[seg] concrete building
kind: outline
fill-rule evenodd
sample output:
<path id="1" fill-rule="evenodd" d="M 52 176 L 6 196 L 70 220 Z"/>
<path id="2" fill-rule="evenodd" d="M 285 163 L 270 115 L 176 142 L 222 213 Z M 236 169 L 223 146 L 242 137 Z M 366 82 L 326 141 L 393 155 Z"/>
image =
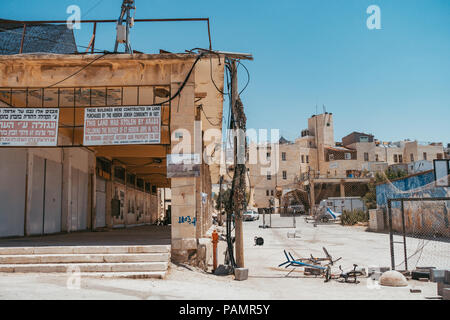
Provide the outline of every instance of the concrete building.
<path id="1" fill-rule="evenodd" d="M 292 143 L 282 138 L 278 144 L 263 144 L 250 143 L 249 153 L 258 154 L 257 161 L 249 161 L 249 168 L 251 185 L 253 189 L 252 205 L 256 207 L 267 207 L 271 198 L 278 207 L 280 203 L 280 196 L 293 190 L 306 191 L 310 193 L 309 200 L 310 204 L 317 204 L 321 197 L 365 194 L 367 184 L 376 172 L 384 172 L 389 166 L 401 165 L 404 170 L 408 172 L 408 164 L 413 164 L 410 170 L 417 171 L 426 164 L 414 165 L 417 161 L 430 161 L 443 158 L 444 154 L 442 143 L 431 143 L 423 144 L 416 141 L 403 141 L 392 143 L 381 142 L 375 139 L 374 135 L 360 132 L 353 132 L 343 138 L 341 142 L 336 142 L 334 136 L 333 113 L 324 113 L 318 115 L 314 115 L 308 119 L 308 128 L 301 131 L 301 136 Z M 353 190 L 357 194 L 351 194 Z"/>
<path id="2" fill-rule="evenodd" d="M 171 53 L 153 54 L 112 54 L 26 53 L 21 53 L 11 52 L 0 56 L 0 110 L 31 109 L 35 112 L 58 109 L 56 145 L 45 147 L 29 144 L 4 144 L 0 146 L 0 237 L 37 235 L 95 229 L 105 227 L 128 227 L 143 224 L 151 224 L 171 213 L 171 256 L 174 261 L 187 261 L 196 254 L 212 224 L 211 213 L 212 209 L 211 186 L 219 182 L 219 164 L 203 162 L 185 175 L 167 176 L 168 156 L 174 153 L 197 154 L 212 157 L 213 148 L 205 149 L 209 141 L 201 134 L 209 129 L 217 130 L 220 141 L 222 126 L 221 121 L 211 122 L 211 118 L 222 120 L 223 96 L 215 88 L 224 89 L 224 54 Z M 156 125 L 159 129 L 155 133 L 156 141 L 148 143 L 86 144 L 87 108 L 123 108 L 124 112 L 132 112 L 134 107 L 160 106 Z M 9 132 L 3 130 L 1 136 Z M 220 149 L 215 155 L 220 157 Z"/>

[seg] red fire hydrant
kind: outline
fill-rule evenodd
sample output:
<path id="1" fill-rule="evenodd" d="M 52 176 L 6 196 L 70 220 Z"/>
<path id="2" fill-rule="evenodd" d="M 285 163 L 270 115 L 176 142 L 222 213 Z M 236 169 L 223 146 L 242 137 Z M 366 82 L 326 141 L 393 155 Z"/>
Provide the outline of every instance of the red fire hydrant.
<path id="1" fill-rule="evenodd" d="M 217 268 L 217 247 L 219 236 L 216 230 L 215 229 L 212 233 L 212 237 L 213 251 L 213 273 Z"/>

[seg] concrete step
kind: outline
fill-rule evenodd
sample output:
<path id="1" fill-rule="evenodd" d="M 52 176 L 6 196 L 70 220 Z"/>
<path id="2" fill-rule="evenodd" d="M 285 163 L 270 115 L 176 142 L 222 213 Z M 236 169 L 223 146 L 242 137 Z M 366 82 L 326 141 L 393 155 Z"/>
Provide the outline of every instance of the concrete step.
<path id="1" fill-rule="evenodd" d="M 0 247 L 0 255 L 20 255 L 43 254 L 113 254 L 136 253 L 170 253 L 170 245 L 135 245 L 131 246 L 51 246 L 29 247 Z"/>
<path id="2" fill-rule="evenodd" d="M 124 254 L 97 254 L 33 254 L 21 255 L 17 254 L 13 255 L 0 255 L 0 265 L 5 264 L 45 264 L 50 263 L 54 264 L 59 263 L 115 263 L 138 262 L 168 262 L 170 258 L 169 253 L 146 253 L 132 254 L 128 253 Z"/>
<path id="3" fill-rule="evenodd" d="M 51 273 L 72 272 L 76 270 L 82 273 L 85 272 L 143 272 L 166 271 L 168 268 L 169 262 L 130 262 L 126 263 L 59 263 L 37 264 L 4 264 L 0 265 L 0 272 L 37 273 Z"/>

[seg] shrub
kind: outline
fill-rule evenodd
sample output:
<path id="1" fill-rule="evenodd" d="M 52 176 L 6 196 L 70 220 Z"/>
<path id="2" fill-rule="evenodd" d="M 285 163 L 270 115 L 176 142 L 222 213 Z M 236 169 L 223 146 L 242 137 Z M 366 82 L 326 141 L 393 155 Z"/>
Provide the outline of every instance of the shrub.
<path id="1" fill-rule="evenodd" d="M 366 212 L 362 210 L 346 211 L 344 210 L 343 214 L 341 216 L 341 224 L 344 225 L 354 225 L 359 222 L 367 222 L 369 221 L 369 217 L 368 212 Z"/>

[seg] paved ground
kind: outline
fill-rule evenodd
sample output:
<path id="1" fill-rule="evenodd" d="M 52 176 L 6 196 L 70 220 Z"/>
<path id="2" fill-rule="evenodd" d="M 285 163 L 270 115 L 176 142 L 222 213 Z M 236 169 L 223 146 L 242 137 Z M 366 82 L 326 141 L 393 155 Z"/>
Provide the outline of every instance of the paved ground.
<path id="1" fill-rule="evenodd" d="M 315 228 L 301 220 L 297 220 L 297 229 L 301 234 L 301 238 L 287 239 L 287 232 L 294 229 L 259 229 L 260 221 L 245 222 L 245 262 L 249 269 L 249 280 L 240 282 L 233 280 L 233 276 L 216 276 L 189 267 L 173 265 L 166 280 L 139 279 L 101 279 L 89 278 L 81 279 L 80 289 L 67 289 L 68 276 L 64 275 L 10 274 L 0 276 L 0 299 L 203 299 L 326 299 L 424 299 L 428 296 L 436 296 L 436 284 L 409 280 L 409 287 L 396 288 L 376 286 L 361 278 L 361 284 L 347 284 L 334 281 L 325 284 L 322 278 L 311 278 L 298 271 L 292 273 L 287 277 L 288 269 L 278 268 L 278 264 L 284 261 L 283 249 L 288 250 L 295 256 L 323 255 L 322 246 L 325 246 L 333 257 L 343 257 L 340 263 L 345 269 L 355 263 L 363 266 L 370 265 L 389 266 L 390 262 L 388 235 L 365 232 L 365 227 L 345 227 L 338 225 L 321 225 Z M 262 236 L 265 242 L 263 247 L 253 245 L 255 236 Z M 410 288 L 422 289 L 422 293 L 410 293 Z M 223 252 L 225 243 L 221 241 L 219 252 Z"/>

